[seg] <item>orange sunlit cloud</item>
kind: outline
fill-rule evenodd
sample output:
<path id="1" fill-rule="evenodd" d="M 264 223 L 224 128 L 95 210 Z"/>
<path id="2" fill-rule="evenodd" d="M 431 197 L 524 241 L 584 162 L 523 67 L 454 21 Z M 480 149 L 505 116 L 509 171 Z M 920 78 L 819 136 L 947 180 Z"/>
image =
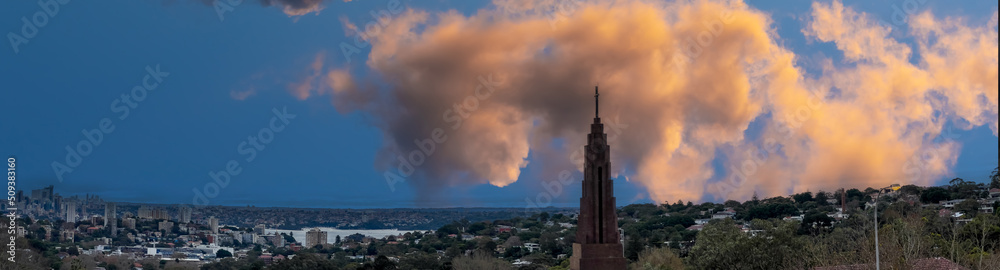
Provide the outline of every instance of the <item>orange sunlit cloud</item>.
<path id="1" fill-rule="evenodd" d="M 372 46 L 365 65 L 372 75 L 360 79 L 343 67 L 323 67 L 320 55 L 308 74 L 309 80 L 290 89 L 302 100 L 320 94 L 329 95 L 337 109 L 361 110 L 373 116 L 386 142 L 376 163 L 380 169 L 396 169 L 401 156 L 416 150 L 437 128 L 446 131 L 448 140 L 438 145 L 408 180 L 421 194 L 434 194 L 439 187 L 467 184 L 509 185 L 518 179 L 531 154 L 549 157 L 541 169 L 549 176 L 563 169 L 580 169 L 568 156 L 583 144 L 593 110 L 593 84 L 601 84 L 602 119 L 618 119 L 625 128 L 611 145 L 614 166 L 633 166 L 628 180 L 643 185 L 653 201 L 746 199 L 753 195 L 773 196 L 810 190 L 887 185 L 891 183 L 926 184 L 950 173 L 962 146 L 950 140 L 936 141 L 947 122 L 961 123 L 962 128 L 989 126 L 997 136 L 997 32 L 994 25 L 978 25 L 961 18 L 937 18 L 930 11 L 913 17 L 906 33 L 916 45 L 898 41 L 877 20 L 836 1 L 815 3 L 801 31 L 814 42 L 831 43 L 844 54 L 843 60 L 824 59 L 820 74 L 807 74 L 796 62 L 799 56 L 783 46 L 770 15 L 738 1 L 583 1 L 566 8 L 561 1 L 497 1 L 469 17 L 455 12 L 432 13 L 416 10 L 404 11 L 378 32 L 363 36 Z M 748 139 L 745 134 L 755 120 L 766 126 L 760 138 Z M 496 88 L 488 97 L 476 96 L 478 87 Z M 712 162 L 723 157 L 725 172 L 717 172 Z M 567 147 L 552 146 L 555 138 L 565 139 Z M 370 85 L 387 85 L 384 91 Z"/>

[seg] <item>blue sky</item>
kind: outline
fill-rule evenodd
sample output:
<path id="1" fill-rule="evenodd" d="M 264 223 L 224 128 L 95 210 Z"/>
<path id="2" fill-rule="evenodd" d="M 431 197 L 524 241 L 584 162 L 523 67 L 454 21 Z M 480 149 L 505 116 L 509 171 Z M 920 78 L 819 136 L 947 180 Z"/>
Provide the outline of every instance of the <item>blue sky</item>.
<path id="1" fill-rule="evenodd" d="M 240 160 L 242 170 L 209 204 L 339 208 L 525 206 L 525 198 L 534 198 L 542 190 L 529 165 L 514 184 L 501 188 L 484 184 L 449 187 L 441 198 L 417 204 L 413 188 L 403 184 L 391 190 L 373 164 L 383 139 L 381 132 L 365 119 L 371 116 L 358 112 L 342 114 L 326 99 L 299 100 L 287 92 L 288 85 L 299 81 L 318 52 L 327 51 L 326 62 L 358 67 L 368 52 L 366 48 L 350 65 L 339 53 L 338 44 L 353 40 L 344 33 L 341 17 L 359 24 L 370 20 L 369 11 L 385 10 L 386 0 L 328 1 L 322 12 L 291 18 L 278 9 L 247 1 L 220 17 L 213 8 L 194 1 L 69 1 L 31 38 L 16 49 L 7 41 L 0 48 L 0 80 L 2 88 L 0 131 L 0 154 L 17 156 L 18 189 L 27 191 L 52 184 L 63 195 L 96 194 L 113 201 L 161 203 L 191 203 L 197 189 L 212 181 L 208 173 L 225 170 L 228 160 Z M 833 45 L 807 40 L 801 31 L 811 3 L 804 1 L 748 1 L 751 6 L 772 14 L 782 45 L 801 55 L 839 56 Z M 997 139 L 988 127 L 982 126 L 969 130 L 953 129 L 964 146 L 953 170 L 954 176 L 982 182 L 998 162 Z M 103 118 L 110 119 L 115 128 L 75 168 L 58 179 L 51 163 L 65 161 L 66 149 L 87 138 L 80 131 L 99 129 Z M 242 141 L 269 126 L 276 110 L 296 115 L 249 163 L 237 149 Z M 926 5 L 938 15 L 957 15 L 985 21 L 998 9 L 995 1 L 961 1 L 956 4 L 943 1 Z M 170 74 L 123 118 L 121 112 L 113 110 L 112 102 L 142 83 L 149 67 Z M 21 33 L 22 19 L 42 10 L 34 1 L 6 1 L 0 5 L 0 31 Z M 407 7 L 435 11 L 454 10 L 469 15 L 490 4 L 486 1 L 402 1 Z M 649 202 L 642 186 L 626 181 L 616 181 L 618 203 Z M 849 1 L 845 4 L 887 19 L 902 2 Z M 573 184 L 555 200 L 559 205 L 574 205 L 581 189 Z M 233 99 L 233 93 L 253 89 L 256 94 L 244 100 Z"/>

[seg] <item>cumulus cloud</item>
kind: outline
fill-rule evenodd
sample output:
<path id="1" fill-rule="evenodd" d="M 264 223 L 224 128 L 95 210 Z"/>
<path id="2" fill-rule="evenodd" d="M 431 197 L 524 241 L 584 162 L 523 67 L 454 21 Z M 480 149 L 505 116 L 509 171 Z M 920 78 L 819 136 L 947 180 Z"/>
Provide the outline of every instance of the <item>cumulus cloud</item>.
<path id="1" fill-rule="evenodd" d="M 322 79 L 322 73 L 324 66 L 324 62 L 325 52 L 320 52 L 315 57 L 308 69 L 305 79 L 288 85 L 288 89 L 291 94 L 300 100 L 304 100 L 315 94 L 325 90 L 325 88 L 319 87 Z"/>
<path id="2" fill-rule="evenodd" d="M 645 187 L 653 201 L 747 199 L 755 192 L 767 197 L 798 191 L 906 183 L 925 184 L 950 172 L 961 146 L 958 142 L 937 139 L 946 122 L 961 123 L 962 129 L 986 125 L 997 131 L 997 39 L 995 27 L 979 27 L 957 18 L 939 19 L 927 12 L 912 19 L 909 34 L 916 46 L 897 41 L 870 16 L 835 2 L 815 5 L 803 33 L 817 42 L 832 42 L 844 55 L 842 60 L 825 59 L 821 74 L 806 74 L 796 63 L 798 55 L 782 46 L 770 16 L 739 1 L 682 1 L 674 3 L 647 1 L 539 1 L 495 0 L 494 5 L 471 15 L 407 10 L 364 38 L 372 45 L 362 77 L 345 68 L 313 63 L 307 82 L 290 88 L 300 100 L 325 93 L 341 111 L 363 111 L 382 130 L 384 145 L 375 164 L 386 171 L 409 171 L 403 164 L 410 163 L 413 173 L 405 178 L 423 196 L 435 196 L 442 187 L 481 184 L 505 186 L 517 181 L 532 154 L 544 163 L 541 175 L 578 167 L 569 156 L 583 146 L 593 114 L 593 85 L 600 83 L 603 119 L 615 118 L 628 125 L 612 145 L 613 166 L 630 167 L 629 180 Z M 760 136 L 749 137 L 752 125 L 763 126 Z M 718 174 L 713 162 L 724 163 L 725 171 Z M 440 135 L 432 151 L 426 149 Z"/>

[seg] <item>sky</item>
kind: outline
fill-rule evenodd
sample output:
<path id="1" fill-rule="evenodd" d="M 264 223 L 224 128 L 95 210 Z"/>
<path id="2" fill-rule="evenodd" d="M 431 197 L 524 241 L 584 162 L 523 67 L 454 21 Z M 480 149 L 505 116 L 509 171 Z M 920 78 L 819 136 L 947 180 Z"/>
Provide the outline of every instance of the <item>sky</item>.
<path id="1" fill-rule="evenodd" d="M 997 165 L 997 1 L 787 1 L 499 0 L 489 1 L 329 0 L 252 0 L 56 1 L 6 1 L 0 5 L 0 28 L 7 40 L 0 48 L 0 109 L 0 154 L 16 157 L 17 189 L 27 191 L 51 185 L 63 196 L 91 194 L 113 201 L 176 204 L 340 208 L 577 206 L 583 145 L 593 111 L 591 88 L 601 85 L 601 116 L 610 137 L 617 203 L 742 200 L 811 191 L 888 186 L 892 184 L 941 185 L 956 177 L 983 183 Z"/>

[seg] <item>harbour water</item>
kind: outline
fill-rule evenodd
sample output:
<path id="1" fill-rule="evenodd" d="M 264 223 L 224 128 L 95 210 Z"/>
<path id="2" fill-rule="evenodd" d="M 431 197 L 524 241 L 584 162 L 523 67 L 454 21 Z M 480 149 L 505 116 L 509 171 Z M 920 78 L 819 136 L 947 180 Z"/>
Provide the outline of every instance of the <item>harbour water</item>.
<path id="1" fill-rule="evenodd" d="M 328 236 L 327 242 L 331 243 L 335 242 L 336 236 L 340 236 L 342 239 L 349 235 L 358 234 L 376 238 L 381 238 L 392 235 L 401 235 L 410 232 L 416 232 L 409 230 L 383 229 L 377 230 L 344 230 L 332 228 L 319 227 L 317 228 L 328 233 L 327 238 Z M 284 230 L 268 229 L 264 230 L 267 234 L 280 233 L 290 234 L 295 238 L 297 242 L 305 243 L 306 237 L 306 232 L 314 228 L 305 228 L 300 230 Z"/>

